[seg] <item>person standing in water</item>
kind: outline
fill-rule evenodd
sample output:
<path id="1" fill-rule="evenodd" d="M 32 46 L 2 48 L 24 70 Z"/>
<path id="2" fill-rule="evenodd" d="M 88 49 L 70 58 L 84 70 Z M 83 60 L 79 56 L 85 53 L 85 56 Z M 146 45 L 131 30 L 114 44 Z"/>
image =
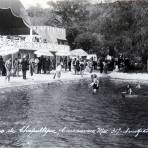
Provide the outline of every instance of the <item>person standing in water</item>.
<path id="1" fill-rule="evenodd" d="M 130 95 L 133 93 L 131 86 L 128 84 L 126 88 L 126 93 Z"/>
<path id="2" fill-rule="evenodd" d="M 138 82 L 136 86 L 137 89 L 140 89 L 141 87 L 140 82 Z"/>
<path id="3" fill-rule="evenodd" d="M 98 78 L 96 74 L 95 74 L 91 76 L 92 80 L 92 83 L 90 85 L 91 89 L 92 87 L 93 93 L 96 93 L 99 88 L 99 82 Z"/>

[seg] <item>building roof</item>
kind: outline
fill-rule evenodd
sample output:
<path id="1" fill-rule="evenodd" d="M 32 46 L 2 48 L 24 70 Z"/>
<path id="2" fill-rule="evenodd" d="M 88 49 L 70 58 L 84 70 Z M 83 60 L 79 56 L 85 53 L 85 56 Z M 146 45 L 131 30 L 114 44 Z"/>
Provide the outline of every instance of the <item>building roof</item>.
<path id="1" fill-rule="evenodd" d="M 64 28 L 60 28 L 48 26 L 33 26 L 33 30 L 41 36 L 43 36 L 41 37 L 47 40 L 47 42 L 56 43 L 58 43 L 58 39 L 61 40 L 65 40 L 66 42 L 66 30 Z"/>
<path id="2" fill-rule="evenodd" d="M 31 23 L 26 11 L 24 7 L 20 1 L 18 0 L 0 0 L 0 19 L 1 23 L 0 24 L 0 34 L 3 35 L 7 35 L 27 34 L 29 33 L 29 28 L 31 25 Z"/>

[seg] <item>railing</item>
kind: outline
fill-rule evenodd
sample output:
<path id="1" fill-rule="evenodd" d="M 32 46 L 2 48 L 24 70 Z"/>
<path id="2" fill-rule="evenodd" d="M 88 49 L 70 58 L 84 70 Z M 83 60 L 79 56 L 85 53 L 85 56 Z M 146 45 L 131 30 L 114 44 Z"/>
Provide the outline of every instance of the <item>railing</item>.
<path id="1" fill-rule="evenodd" d="M 0 47 L 7 46 L 11 46 L 21 49 L 26 49 L 30 50 L 28 49 L 35 50 L 47 50 L 56 52 L 59 51 L 63 51 L 65 52 L 70 50 L 70 47 L 67 45 L 61 45 L 50 43 L 46 43 L 32 42 L 28 42 L 20 40 L 13 40 L 0 37 Z"/>

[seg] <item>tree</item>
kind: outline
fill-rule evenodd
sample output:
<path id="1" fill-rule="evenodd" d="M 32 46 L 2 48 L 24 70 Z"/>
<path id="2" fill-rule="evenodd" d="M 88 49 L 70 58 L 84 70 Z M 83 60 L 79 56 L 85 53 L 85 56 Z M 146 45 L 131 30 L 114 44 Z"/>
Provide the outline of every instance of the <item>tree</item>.
<path id="1" fill-rule="evenodd" d="M 82 23 L 88 19 L 88 13 L 89 13 L 87 9 L 87 6 L 90 4 L 85 0 L 76 0 L 78 1 L 72 0 L 63 0 L 65 1 L 52 2 L 48 2 L 48 3 L 52 8 L 52 12 L 58 16 L 61 17 L 63 27 L 68 28 L 66 27 L 73 26 L 73 24 L 77 24 Z"/>
<path id="2" fill-rule="evenodd" d="M 101 49 L 102 43 L 101 45 L 102 37 L 102 36 L 97 34 L 97 33 L 86 32 L 81 34 L 80 34 L 76 37 L 74 43 L 75 41 L 76 47 L 77 48 L 81 48 L 88 52 L 89 53 L 94 53 L 94 52 L 98 54 L 100 54 L 98 48 L 99 50 L 99 46 Z"/>
<path id="3" fill-rule="evenodd" d="M 71 49 L 78 48 L 82 48 L 87 51 L 91 53 L 95 52 L 99 55 L 107 54 L 109 49 L 111 54 L 116 56 L 120 53 L 123 53 L 129 56 L 135 57 L 138 56 L 146 57 L 145 60 L 148 56 L 148 3 L 146 0 L 124 1 L 117 1 L 113 3 L 90 4 L 85 0 L 64 0 L 57 2 L 49 2 L 51 8 L 45 11 L 43 10 L 39 13 L 35 13 L 31 11 L 30 16 L 34 22 L 38 19 L 36 23 L 40 23 L 40 20 L 44 24 L 59 27 L 65 27 L 67 34 L 67 39 Z"/>
<path id="4" fill-rule="evenodd" d="M 44 9 L 40 7 L 29 7 L 31 8 L 27 9 L 28 14 L 33 25 L 43 25 L 47 22 L 48 18 L 50 21 L 52 17 L 51 10 L 49 9 Z"/>

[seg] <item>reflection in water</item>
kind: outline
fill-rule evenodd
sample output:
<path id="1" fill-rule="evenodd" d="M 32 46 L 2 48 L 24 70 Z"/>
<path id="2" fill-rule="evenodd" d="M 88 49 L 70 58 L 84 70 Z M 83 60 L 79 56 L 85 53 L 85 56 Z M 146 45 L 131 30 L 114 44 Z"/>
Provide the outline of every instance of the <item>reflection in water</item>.
<path id="1" fill-rule="evenodd" d="M 50 147 L 90 147 L 94 148 L 103 147 L 111 148 L 146 147 L 147 136 L 142 134 L 135 138 L 133 135 L 124 135 L 120 136 L 112 135 L 108 134 L 104 135 L 89 133 L 84 134 L 68 132 L 68 130 L 76 129 L 95 130 L 98 128 L 111 129 L 116 128 L 116 129 L 120 128 L 124 129 L 131 128 L 135 129 L 140 128 L 147 128 L 148 118 L 147 119 L 148 109 L 148 101 L 142 98 L 138 98 L 133 100 L 126 100 L 122 99 L 120 92 L 122 91 L 126 83 L 120 83 L 114 82 L 108 79 L 101 79 L 101 86 L 98 93 L 93 95 L 91 91 L 88 88 L 88 81 L 70 82 L 58 82 L 53 84 L 45 85 L 41 87 L 34 89 L 29 89 L 21 88 L 17 90 L 11 90 L 7 93 L 5 92 L 1 93 L 0 114 L 0 129 L 8 130 L 14 128 L 12 129 L 17 131 L 13 133 L 6 133 L 0 134 L 0 145 L 4 146 L 19 147 L 43 148 Z M 42 133 L 37 133 L 31 134 L 18 131 L 23 127 L 28 129 L 36 129 L 47 128 L 49 130 L 61 131 L 56 133 L 48 133 L 44 137 Z M 143 86 L 143 91 L 146 91 L 147 86 Z"/>

